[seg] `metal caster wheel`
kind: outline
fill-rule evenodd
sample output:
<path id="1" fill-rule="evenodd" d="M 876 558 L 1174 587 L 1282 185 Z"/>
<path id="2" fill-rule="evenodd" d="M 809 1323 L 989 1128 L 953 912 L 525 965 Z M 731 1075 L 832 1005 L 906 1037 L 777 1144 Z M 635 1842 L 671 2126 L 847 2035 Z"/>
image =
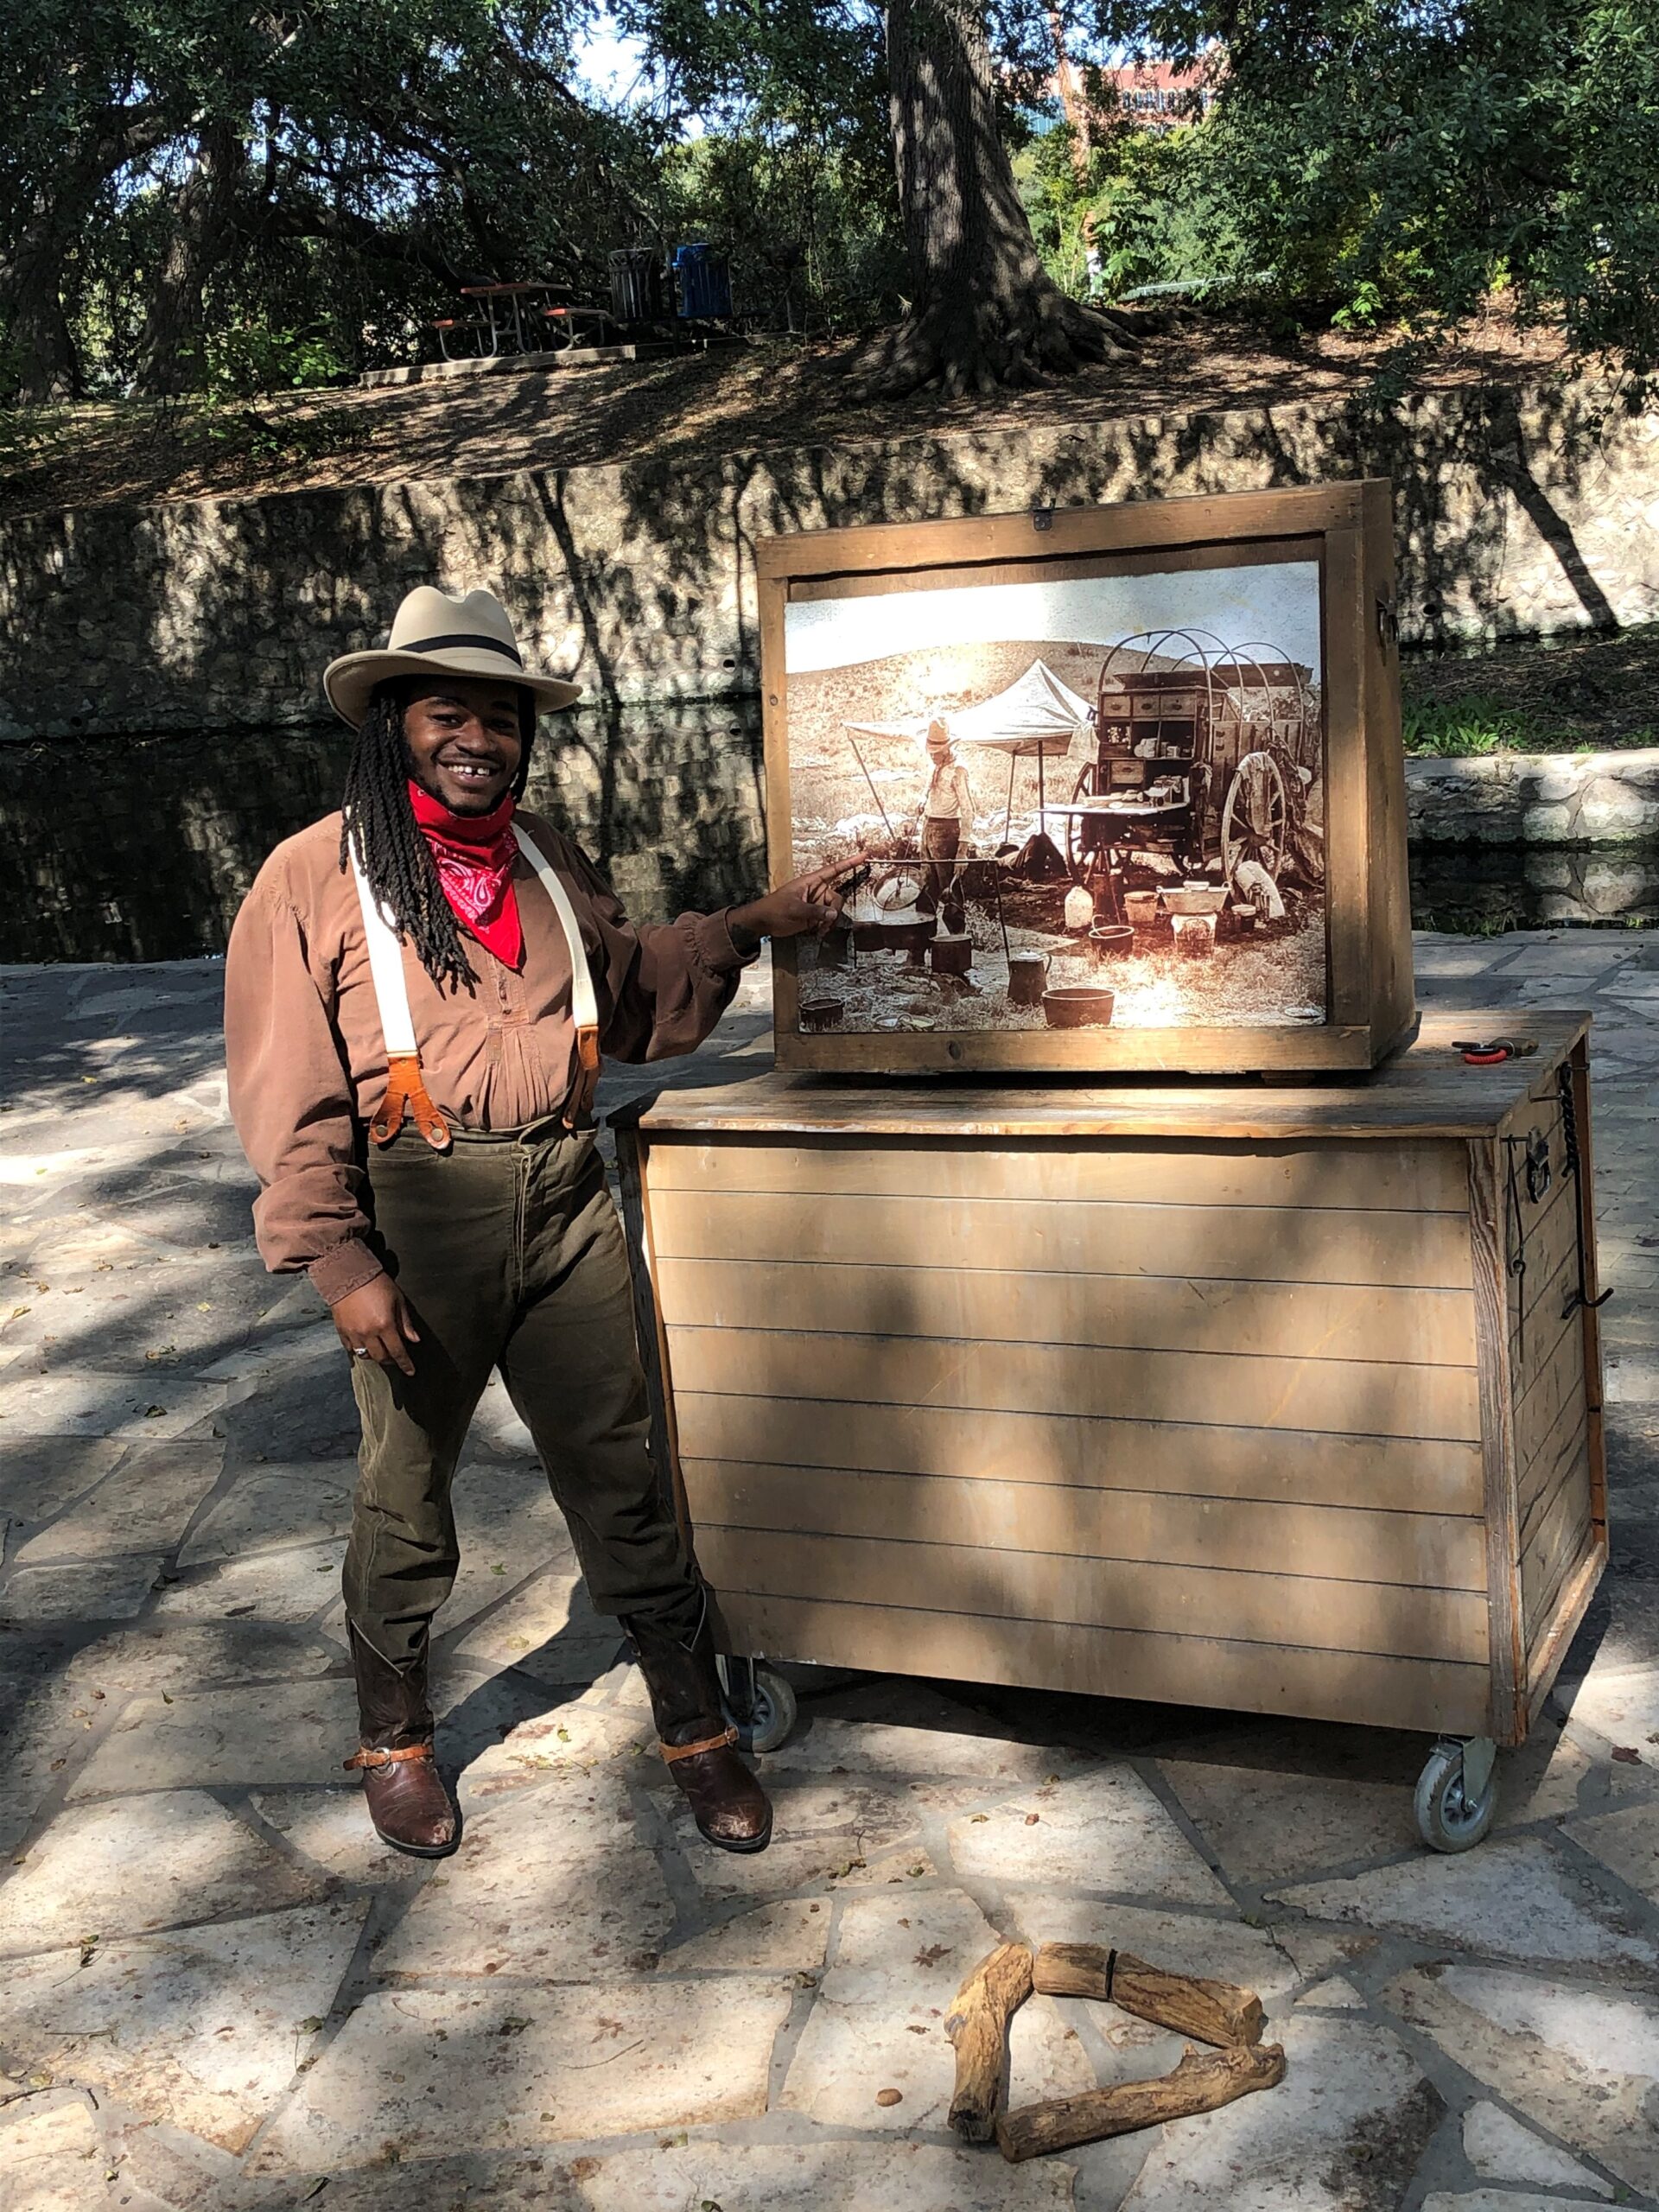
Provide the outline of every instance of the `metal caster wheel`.
<path id="1" fill-rule="evenodd" d="M 726 1685 L 728 1718 L 738 1731 L 741 1748 L 750 1753 L 764 1754 L 779 1749 L 793 1732 L 798 1717 L 796 1694 L 788 1682 L 771 1668 L 755 1661 L 728 1657 L 720 1662 Z"/>
<path id="2" fill-rule="evenodd" d="M 1414 1810 L 1421 1836 L 1428 1847 L 1444 1853 L 1458 1853 L 1476 1847 L 1488 1833 L 1496 1814 L 1499 1795 L 1496 1765 L 1496 1745 L 1491 1738 L 1442 1739 L 1434 1745 L 1420 1777 L 1414 1796 Z"/>

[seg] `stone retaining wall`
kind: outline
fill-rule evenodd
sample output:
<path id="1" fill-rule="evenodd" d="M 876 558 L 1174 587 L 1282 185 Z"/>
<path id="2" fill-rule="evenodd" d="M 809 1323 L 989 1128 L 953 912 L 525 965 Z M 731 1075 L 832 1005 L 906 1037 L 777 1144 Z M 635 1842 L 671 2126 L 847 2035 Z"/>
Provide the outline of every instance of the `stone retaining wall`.
<path id="1" fill-rule="evenodd" d="M 1570 755 L 1515 754 L 1407 760 L 1409 833 L 1414 842 L 1437 846 L 1539 846 L 1635 845 L 1659 841 L 1659 748 Z"/>
<path id="2" fill-rule="evenodd" d="M 1384 473 L 1396 484 L 1403 639 L 1423 645 L 1629 624 L 1659 616 L 1659 419 L 1615 412 L 1601 387 L 1583 384 L 1431 391 L 1383 416 L 1351 399 L 1215 413 L 1013 428 L 722 455 L 693 446 L 617 467 L 346 487 L 255 499 L 83 508 L 0 524 L 0 736 L 35 738 L 247 729 L 319 720 L 318 670 L 331 654 L 376 643 L 399 595 L 416 582 L 497 585 L 537 658 L 573 671 L 597 702 L 728 696 L 758 687 L 753 558 L 757 538 L 780 531 L 1278 486 Z"/>

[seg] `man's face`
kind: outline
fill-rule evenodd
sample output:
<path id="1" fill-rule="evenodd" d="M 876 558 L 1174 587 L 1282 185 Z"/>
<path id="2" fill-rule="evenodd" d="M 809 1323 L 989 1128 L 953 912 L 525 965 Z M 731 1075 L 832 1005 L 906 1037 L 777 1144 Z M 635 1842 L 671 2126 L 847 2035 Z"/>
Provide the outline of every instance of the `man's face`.
<path id="1" fill-rule="evenodd" d="M 457 815 L 484 815 L 497 806 L 512 785 L 523 755 L 518 687 L 494 679 L 445 678 L 410 697 L 404 709 L 404 734 L 415 781 Z"/>
<path id="2" fill-rule="evenodd" d="M 952 746 L 948 733 L 937 728 L 929 733 L 926 743 L 926 749 L 930 759 L 936 766 L 948 763 L 952 759 Z"/>

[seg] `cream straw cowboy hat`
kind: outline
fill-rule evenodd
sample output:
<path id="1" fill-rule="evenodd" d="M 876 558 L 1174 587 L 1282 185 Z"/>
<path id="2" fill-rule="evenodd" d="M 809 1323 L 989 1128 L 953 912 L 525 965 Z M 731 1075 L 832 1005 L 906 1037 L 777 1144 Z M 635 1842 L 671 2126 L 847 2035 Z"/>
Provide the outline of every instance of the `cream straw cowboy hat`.
<path id="1" fill-rule="evenodd" d="M 524 668 L 508 613 L 492 593 L 480 588 L 456 599 L 430 587 L 418 587 L 405 596 L 395 614 L 386 647 L 339 657 L 327 666 L 321 681 L 328 700 L 345 721 L 356 729 L 364 721 L 375 686 L 389 678 L 406 676 L 428 677 L 444 673 L 472 678 L 504 678 L 532 691 L 539 710 L 550 711 L 569 705 L 582 696 L 582 687 L 556 677 L 537 674 Z"/>

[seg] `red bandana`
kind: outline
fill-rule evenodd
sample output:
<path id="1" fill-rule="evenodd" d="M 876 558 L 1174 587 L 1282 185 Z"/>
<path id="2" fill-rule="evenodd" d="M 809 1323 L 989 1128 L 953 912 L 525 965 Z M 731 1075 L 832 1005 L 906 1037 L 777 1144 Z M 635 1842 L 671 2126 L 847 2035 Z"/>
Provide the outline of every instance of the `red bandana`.
<path id="1" fill-rule="evenodd" d="M 512 873 L 519 849 L 510 829 L 515 802 L 511 791 L 491 813 L 480 817 L 460 817 L 410 779 L 408 787 L 415 818 L 431 849 L 447 900 L 463 926 L 509 969 L 518 969 L 523 956 L 523 936 Z"/>

